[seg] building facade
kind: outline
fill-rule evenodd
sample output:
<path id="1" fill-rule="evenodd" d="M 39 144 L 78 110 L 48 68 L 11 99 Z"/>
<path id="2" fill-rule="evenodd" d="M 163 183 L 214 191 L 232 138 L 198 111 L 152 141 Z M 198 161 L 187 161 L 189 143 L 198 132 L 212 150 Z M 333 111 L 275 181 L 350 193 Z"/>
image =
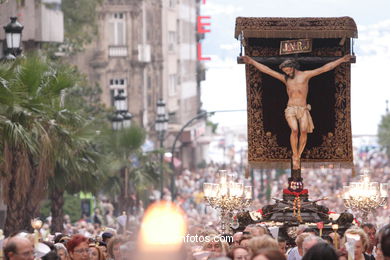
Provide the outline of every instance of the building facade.
<path id="1" fill-rule="evenodd" d="M 199 63 L 197 59 L 197 40 L 196 23 L 200 5 L 198 0 L 105 0 L 98 10 L 98 34 L 94 42 L 87 46 L 85 51 L 71 58 L 71 62 L 77 65 L 82 71 L 88 75 L 91 84 L 98 84 L 102 90 L 101 100 L 108 107 L 113 107 L 114 96 L 122 91 L 126 96 L 128 110 L 133 116 L 133 121 L 150 133 L 149 138 L 157 149 L 158 143 L 154 128 L 156 117 L 156 105 L 159 98 L 163 99 L 166 103 L 166 107 L 169 117 L 169 123 L 165 143 L 166 150 L 170 150 L 176 135 L 184 124 L 197 115 L 200 110 L 200 96 Z M 206 122 L 197 122 L 183 134 L 188 138 L 182 138 L 178 143 L 176 153 L 177 157 L 183 158 L 183 167 L 192 168 L 196 166 L 196 146 L 196 134 L 204 132 Z"/>
<path id="2" fill-rule="evenodd" d="M 10 17 L 14 16 L 18 18 L 18 22 L 25 26 L 22 33 L 22 49 L 25 51 L 32 50 L 40 47 L 41 43 L 50 42 L 62 43 L 64 38 L 64 21 L 63 14 L 61 10 L 61 0 L 41 0 L 38 5 L 35 1 L 31 1 L 26 0 L 22 1 L 8 1 L 0 5 L 0 25 L 4 26 L 10 22 Z M 5 33 L 3 29 L 0 29 L 0 57 L 3 56 Z"/>

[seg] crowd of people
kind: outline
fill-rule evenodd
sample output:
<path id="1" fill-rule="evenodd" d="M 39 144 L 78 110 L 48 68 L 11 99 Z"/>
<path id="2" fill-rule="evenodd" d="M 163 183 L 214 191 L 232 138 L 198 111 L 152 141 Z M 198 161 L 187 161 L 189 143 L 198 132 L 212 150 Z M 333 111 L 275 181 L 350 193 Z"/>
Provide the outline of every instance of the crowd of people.
<path id="1" fill-rule="evenodd" d="M 232 260 L 343 260 L 351 259 L 358 260 L 390 260 L 390 225 L 386 225 L 379 230 L 373 224 L 367 223 L 357 227 L 351 227 L 341 236 L 337 233 L 332 233 L 328 238 L 320 237 L 317 231 L 304 225 L 299 226 L 296 233 L 296 247 L 287 248 L 285 240 L 279 237 L 274 238 L 265 225 L 252 224 L 247 226 L 242 232 L 237 232 L 232 235 L 220 235 L 215 230 L 204 228 L 190 231 L 191 236 L 196 236 L 198 241 L 181 241 L 181 246 L 176 249 L 163 251 L 162 247 L 173 248 L 171 244 L 160 244 L 159 255 L 154 254 L 153 244 L 143 249 L 145 251 L 140 250 L 139 241 L 130 233 L 119 234 L 114 230 L 105 231 L 91 238 L 81 234 L 68 235 L 63 233 L 58 233 L 49 239 L 42 239 L 38 242 L 34 234 L 21 232 L 11 236 L 2 241 L 2 253 L 0 257 L 6 260 L 31 260 L 35 259 L 50 260 L 104 260 L 108 259 L 117 260 L 133 259 L 138 260 L 205 260 L 209 259 Z M 161 237 L 167 234 L 154 234 Z"/>
<path id="2" fill-rule="evenodd" d="M 164 189 L 163 200 L 172 201 L 186 214 L 188 235 L 207 238 L 207 240 L 185 243 L 185 254 L 180 254 L 179 259 L 192 259 L 196 260 L 215 259 L 247 260 L 312 259 L 349 259 L 348 255 L 357 260 L 389 259 L 390 233 L 388 205 L 380 208 L 374 214 L 370 214 L 368 224 L 353 227 L 345 232 L 343 238 L 335 234 L 320 238 L 318 231 L 303 225 L 298 227 L 295 241 L 296 247 L 289 248 L 284 238 L 275 236 L 264 223 L 248 225 L 243 231 L 227 236 L 221 236 L 219 212 L 204 201 L 203 184 L 209 182 L 217 182 L 217 172 L 223 168 L 235 176 L 236 181 L 253 186 L 253 202 L 248 210 L 255 211 L 268 204 L 273 204 L 272 197 L 281 198 L 283 188 L 287 188 L 289 172 L 281 170 L 266 170 L 254 172 L 252 180 L 244 176 L 244 167 L 240 164 L 224 165 L 211 163 L 206 167 L 193 172 L 186 169 L 176 178 L 177 196 L 173 199 L 168 189 Z M 84 216 L 75 223 L 71 223 L 68 215 L 64 220 L 64 233 L 50 234 L 50 217 L 40 231 L 40 243 L 37 244 L 35 235 L 22 232 L 4 239 L 0 239 L 3 250 L 1 255 L 5 260 L 32 259 L 36 258 L 47 259 L 75 260 L 136 259 L 137 239 L 144 213 L 142 205 L 133 215 L 121 216 L 114 216 L 114 206 L 108 200 L 102 200 L 91 217 Z M 359 219 L 359 213 L 352 211 L 344 206 L 342 198 L 342 190 L 344 185 L 357 178 L 363 168 L 369 168 L 371 181 L 390 182 L 390 164 L 385 153 L 378 151 L 374 153 L 355 154 L 356 165 L 355 169 L 338 169 L 328 166 L 315 169 L 302 169 L 305 187 L 309 192 L 310 200 L 325 198 L 320 203 L 338 214 L 348 210 Z M 161 196 L 158 191 L 151 191 L 151 201 Z"/>

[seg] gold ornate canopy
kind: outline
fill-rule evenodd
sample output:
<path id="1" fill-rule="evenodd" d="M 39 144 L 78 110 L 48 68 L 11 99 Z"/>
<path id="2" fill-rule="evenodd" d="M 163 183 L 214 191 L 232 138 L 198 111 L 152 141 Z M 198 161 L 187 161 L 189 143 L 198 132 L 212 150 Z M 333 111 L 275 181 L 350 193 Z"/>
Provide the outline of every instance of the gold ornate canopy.
<path id="1" fill-rule="evenodd" d="M 313 69 L 321 66 L 328 62 L 351 52 L 351 38 L 357 38 L 357 30 L 356 25 L 352 18 L 347 17 L 335 18 L 251 18 L 237 17 L 236 22 L 235 38 L 241 34 L 246 55 L 258 60 L 275 70 L 279 71 L 278 66 L 282 60 L 288 57 L 279 55 L 280 41 L 303 38 L 311 39 L 313 43 L 312 51 L 308 53 L 295 54 L 292 56 L 300 62 L 301 70 Z M 332 71 L 320 75 L 312 79 L 309 83 L 308 103 L 313 107 L 311 112 L 315 127 L 314 132 L 308 135 L 308 140 L 305 150 L 302 155 L 302 167 L 313 167 L 331 164 L 337 167 L 351 167 L 353 160 L 352 139 L 350 115 L 350 76 L 351 64 L 342 64 Z M 246 66 L 248 125 L 248 161 L 252 167 L 290 167 L 291 150 L 289 140 L 290 130 L 284 118 L 284 110 L 287 103 L 287 96 L 284 84 L 273 78 L 260 72 L 252 66 Z"/>
<path id="2" fill-rule="evenodd" d="M 358 36 L 357 27 L 353 19 L 349 17 L 325 18 L 276 18 L 266 17 L 254 18 L 238 17 L 236 18 L 235 37 L 236 39 L 242 33 L 245 38 L 315 38 L 319 39 L 326 38 L 357 38 Z"/>

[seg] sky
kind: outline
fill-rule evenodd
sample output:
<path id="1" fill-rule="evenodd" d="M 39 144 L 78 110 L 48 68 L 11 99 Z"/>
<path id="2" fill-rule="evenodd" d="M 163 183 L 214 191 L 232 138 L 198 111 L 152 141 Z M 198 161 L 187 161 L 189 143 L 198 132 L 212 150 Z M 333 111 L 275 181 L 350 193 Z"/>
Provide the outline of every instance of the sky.
<path id="1" fill-rule="evenodd" d="M 211 57 L 211 61 L 204 61 L 207 69 L 206 79 L 202 84 L 202 96 L 203 108 L 208 111 L 223 110 L 246 110 L 246 98 L 244 65 L 237 64 L 236 59 L 240 51 L 239 43 L 234 37 L 235 21 L 236 17 L 330 17 L 351 16 L 355 21 L 358 28 L 358 39 L 354 40 L 354 48 L 357 62 L 351 66 L 351 109 L 352 131 L 353 135 L 375 135 L 382 116 L 386 113 L 386 100 L 390 100 L 390 84 L 389 80 L 390 70 L 390 12 L 390 0 L 373 0 L 369 1 L 355 0 L 274 0 L 270 1 L 258 0 L 206 0 L 201 7 L 201 15 L 211 16 L 211 32 L 205 34 L 205 38 L 202 42 L 202 48 L 203 56 Z M 246 112 L 216 113 L 211 120 L 227 127 L 246 127 Z"/>

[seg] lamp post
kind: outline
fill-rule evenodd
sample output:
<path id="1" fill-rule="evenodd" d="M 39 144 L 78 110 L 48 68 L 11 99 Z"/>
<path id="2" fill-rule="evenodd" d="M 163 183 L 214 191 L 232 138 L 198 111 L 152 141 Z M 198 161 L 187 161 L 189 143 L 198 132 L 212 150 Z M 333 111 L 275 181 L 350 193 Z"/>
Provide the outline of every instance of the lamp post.
<path id="1" fill-rule="evenodd" d="M 17 21 L 17 17 L 10 17 L 11 22 L 7 24 L 7 25 L 3 27 L 5 31 L 6 41 L 6 43 L 7 47 L 5 51 L 5 55 L 4 59 L 7 60 L 12 60 L 16 58 L 16 56 L 20 55 L 22 50 L 21 49 L 21 38 L 22 32 L 24 27 Z"/>
<path id="2" fill-rule="evenodd" d="M 115 112 L 111 120 L 112 122 L 112 129 L 115 131 L 119 131 L 123 129 L 131 128 L 131 124 L 132 114 L 128 112 L 127 104 L 126 100 L 127 98 L 123 90 L 119 90 L 117 95 L 114 96 L 114 106 L 116 111 Z M 128 172 L 128 168 L 126 165 L 124 168 L 124 179 L 125 177 L 124 184 L 124 200 L 127 201 L 128 193 L 128 178 L 129 180 Z M 127 160 L 126 155 L 124 155 L 124 160 Z"/>
<path id="3" fill-rule="evenodd" d="M 161 99 L 159 99 L 157 103 L 157 116 L 155 124 L 155 129 L 157 133 L 158 139 L 160 142 L 160 147 L 162 151 L 164 147 L 163 143 L 165 137 L 165 133 L 167 129 L 168 125 L 168 118 L 166 114 L 166 106 L 165 102 Z M 164 155 L 163 150 L 160 155 L 160 197 L 162 200 L 163 196 L 164 179 L 163 164 Z"/>

